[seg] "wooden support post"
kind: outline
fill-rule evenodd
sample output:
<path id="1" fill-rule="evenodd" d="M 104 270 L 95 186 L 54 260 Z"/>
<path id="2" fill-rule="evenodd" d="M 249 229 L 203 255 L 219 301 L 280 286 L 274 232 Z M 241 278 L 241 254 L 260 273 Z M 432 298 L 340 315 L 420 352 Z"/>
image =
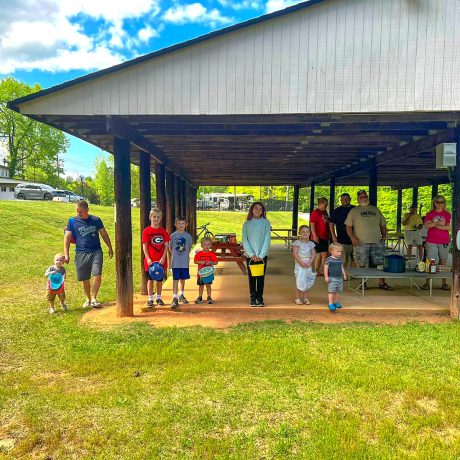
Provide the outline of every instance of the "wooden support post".
<path id="1" fill-rule="evenodd" d="M 188 227 L 187 231 L 191 234 L 190 229 L 191 231 L 191 223 L 192 225 L 191 219 L 190 198 L 189 186 L 185 181 L 181 181 L 183 182 L 183 187 L 184 191 L 183 195 L 184 199 L 184 207 L 182 215 L 184 215 L 185 216 L 188 223 Z"/>
<path id="2" fill-rule="evenodd" d="M 141 278 L 141 295 L 147 295 L 147 286 L 148 276 L 144 269 L 144 255 L 142 245 L 142 230 L 150 225 L 149 215 L 151 207 L 151 180 L 150 176 L 151 172 L 150 163 L 150 155 L 140 151 L 139 160 L 139 179 L 140 209 L 140 248 L 141 256 L 140 260 Z"/>
<path id="3" fill-rule="evenodd" d="M 452 260 L 453 264 L 452 269 L 452 284 L 450 310 L 451 318 L 458 320 L 460 319 L 460 252 L 456 244 L 456 239 L 457 233 L 460 229 L 460 128 L 455 128 L 455 142 L 457 143 L 456 166 L 454 169 L 454 178 L 452 200 L 452 229 L 453 247 Z"/>
<path id="4" fill-rule="evenodd" d="M 132 233 L 131 210 L 131 199 L 130 194 L 131 188 L 130 165 L 130 142 L 124 139 L 114 137 L 113 147 L 114 149 L 114 181 L 116 221 L 115 229 L 116 253 L 116 288 L 117 294 L 116 307 L 117 317 L 133 317 L 133 278 L 132 255 Z"/>
<path id="5" fill-rule="evenodd" d="M 165 174 L 166 192 L 166 206 L 165 227 L 168 233 L 170 234 L 175 231 L 174 222 L 175 216 L 174 181 L 174 174 L 170 170 L 166 170 Z"/>
<path id="6" fill-rule="evenodd" d="M 433 184 L 432 187 L 432 189 L 431 193 L 432 199 L 436 196 L 438 195 L 438 184 Z M 428 209 L 431 209 L 431 203 L 429 207 Z"/>
<path id="7" fill-rule="evenodd" d="M 297 236 L 298 228 L 298 221 L 299 201 L 299 197 L 300 187 L 298 184 L 294 185 L 293 203 L 292 216 L 292 234 L 293 236 Z"/>
<path id="8" fill-rule="evenodd" d="M 310 186 L 310 210 L 309 208 L 310 214 L 311 214 L 315 208 L 315 184 L 313 181 Z"/>
<path id="9" fill-rule="evenodd" d="M 187 186 L 185 180 L 181 179 L 180 182 L 180 203 L 181 215 L 186 215 L 187 213 Z"/>
<path id="10" fill-rule="evenodd" d="M 377 158 L 373 157 L 369 159 L 369 201 L 372 206 L 377 206 L 377 185 L 378 181 L 377 170 L 376 159 Z"/>
<path id="11" fill-rule="evenodd" d="M 179 176 L 174 175 L 173 177 L 174 181 L 174 216 L 177 217 L 181 215 L 182 215 L 181 202 L 181 182 L 182 182 Z"/>
<path id="12" fill-rule="evenodd" d="M 165 228 L 166 222 L 166 201 L 165 178 L 165 169 L 164 165 L 157 162 L 155 166 L 156 184 L 156 206 L 162 213 L 162 217 L 161 226 Z"/>
<path id="13" fill-rule="evenodd" d="M 190 233 L 191 233 L 193 242 L 196 243 L 197 223 L 197 191 L 198 191 L 196 187 L 191 187 L 190 190 L 190 205 L 192 225 Z"/>
<path id="14" fill-rule="evenodd" d="M 397 215 L 396 219 L 397 223 L 396 222 L 397 227 L 397 231 L 398 235 L 401 233 L 402 217 L 402 196 L 403 192 L 402 189 L 398 189 L 400 190 L 397 190 Z"/>
<path id="15" fill-rule="evenodd" d="M 329 214 L 330 214 L 334 211 L 335 203 L 335 177 L 333 176 L 331 176 L 330 181 L 330 188 L 329 207 Z"/>
<path id="16" fill-rule="evenodd" d="M 418 187 L 413 187 L 412 190 L 412 206 L 418 207 Z"/>

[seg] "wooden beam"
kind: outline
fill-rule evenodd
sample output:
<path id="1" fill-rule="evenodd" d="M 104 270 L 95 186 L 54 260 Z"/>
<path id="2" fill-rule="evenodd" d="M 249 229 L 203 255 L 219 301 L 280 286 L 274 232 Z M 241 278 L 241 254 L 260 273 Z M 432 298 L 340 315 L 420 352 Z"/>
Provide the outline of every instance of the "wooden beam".
<path id="1" fill-rule="evenodd" d="M 377 206 L 378 195 L 377 191 L 378 177 L 376 159 L 377 158 L 373 157 L 369 159 L 368 168 L 369 166 L 369 201 L 372 206 Z"/>
<path id="2" fill-rule="evenodd" d="M 165 165 L 156 162 L 155 166 L 156 184 L 156 207 L 161 211 L 162 215 L 161 226 L 164 227 L 166 226 L 166 200 L 165 177 Z"/>
<path id="3" fill-rule="evenodd" d="M 414 155 L 420 152 L 432 149 L 438 144 L 452 141 L 454 134 L 454 129 L 448 129 L 407 144 L 397 148 L 392 149 L 382 153 L 376 157 L 376 166 L 380 166 L 392 162 L 398 165 L 398 161 L 408 156 Z M 367 166 L 365 162 L 361 162 L 333 171 L 332 174 L 337 178 L 342 178 L 347 176 L 356 174 L 358 172 L 365 170 Z M 314 178 L 315 183 L 320 184 L 328 181 L 332 173 L 326 173 Z"/>
<path id="4" fill-rule="evenodd" d="M 300 188 L 298 184 L 294 185 L 293 203 L 292 216 L 292 234 L 293 236 L 297 236 L 298 232 L 298 222 L 299 200 L 299 196 Z"/>
<path id="5" fill-rule="evenodd" d="M 130 166 L 130 143 L 126 139 L 114 138 L 114 174 L 116 217 L 115 237 L 116 243 L 116 285 L 117 293 L 116 308 L 118 317 L 133 317 L 133 278 L 132 255 L 132 233 L 131 210 L 131 202 L 130 191 L 131 187 Z"/>
<path id="6" fill-rule="evenodd" d="M 335 203 L 335 177 L 333 176 L 332 175 L 329 182 L 330 186 L 329 206 L 329 210 L 330 214 L 334 211 Z"/>
<path id="7" fill-rule="evenodd" d="M 456 128 L 454 140 L 457 144 L 456 161 L 456 166 L 454 169 L 454 179 L 452 201 L 452 236 L 454 244 L 453 243 L 452 264 L 452 282 L 451 295 L 450 310 L 451 318 L 458 320 L 460 319 L 460 252 L 456 244 L 456 240 L 457 234 L 460 230 L 460 128 Z"/>
<path id="8" fill-rule="evenodd" d="M 180 214 L 184 216 L 186 216 L 187 210 L 187 190 L 186 183 L 187 182 L 182 179 L 180 181 L 180 189 L 179 187 L 180 193 Z"/>
<path id="9" fill-rule="evenodd" d="M 127 122 L 120 118 L 112 115 L 106 115 L 106 132 L 116 138 L 120 138 L 128 140 L 133 145 L 154 157 L 157 162 L 164 164 L 166 168 L 171 170 L 171 171 L 180 173 L 183 177 L 187 177 L 184 171 L 180 168 L 174 165 L 169 161 L 159 147 L 153 142 L 147 139 L 134 130 L 132 128 Z"/>
<path id="10" fill-rule="evenodd" d="M 418 187 L 413 187 L 412 190 L 412 206 L 418 207 Z"/>
<path id="11" fill-rule="evenodd" d="M 315 184 L 313 181 L 310 185 L 310 210 L 309 208 L 310 216 L 311 214 L 315 208 Z"/>
<path id="12" fill-rule="evenodd" d="M 175 230 L 174 224 L 175 216 L 175 207 L 174 184 L 174 174 L 170 170 L 166 170 L 165 174 L 166 190 L 166 210 L 165 223 L 167 232 L 170 234 Z"/>
<path id="13" fill-rule="evenodd" d="M 432 199 L 436 196 L 438 195 L 438 184 L 433 184 L 432 187 L 431 191 L 431 195 Z"/>
<path id="14" fill-rule="evenodd" d="M 397 211 L 396 222 L 398 236 L 401 232 L 402 218 L 402 193 L 404 192 L 400 188 L 397 192 Z"/>
<path id="15" fill-rule="evenodd" d="M 174 182 L 174 216 L 177 217 L 181 215 L 182 214 L 181 209 L 181 178 L 175 175 L 173 176 Z"/>
<path id="16" fill-rule="evenodd" d="M 141 246 L 140 244 L 141 252 L 140 262 L 141 276 L 141 295 L 147 295 L 147 282 L 149 278 L 147 273 L 144 268 L 144 255 L 142 245 L 142 230 L 150 225 L 149 215 L 151 207 L 151 180 L 150 176 L 151 172 L 150 159 L 150 155 L 142 152 L 139 157 L 139 178 L 140 210 L 140 234 Z"/>

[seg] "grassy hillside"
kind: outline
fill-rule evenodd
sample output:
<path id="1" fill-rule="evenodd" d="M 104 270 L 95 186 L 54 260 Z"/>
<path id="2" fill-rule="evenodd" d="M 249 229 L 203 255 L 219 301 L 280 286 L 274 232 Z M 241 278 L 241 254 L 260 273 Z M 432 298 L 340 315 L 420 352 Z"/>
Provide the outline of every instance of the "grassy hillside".
<path id="1" fill-rule="evenodd" d="M 439 325 L 410 324 L 402 326 L 291 324 L 272 322 L 242 325 L 223 332 L 204 328 L 154 329 L 141 323 L 101 331 L 80 326 L 82 294 L 75 280 L 74 268 L 70 266 L 67 287 L 71 312 L 49 316 L 44 300 L 44 268 L 51 263 L 54 253 L 61 250 L 63 227 L 74 206 L 60 203 L 0 202 L 0 458 L 208 459 L 389 458 L 421 458 L 452 459 L 460 457 L 460 371 L 457 347 L 460 329 L 458 323 Z M 212 231 L 234 231 L 241 227 L 241 214 L 200 215 L 200 222 L 212 221 Z M 115 298 L 114 261 L 106 263 L 101 301 Z M 113 236 L 113 209 L 93 206 L 91 211 L 103 218 L 109 233 Z M 289 226 L 289 217 L 271 214 L 269 218 L 279 226 Z M 138 267 L 140 248 L 136 244 L 134 266 Z M 139 212 L 134 210 L 135 233 Z"/>

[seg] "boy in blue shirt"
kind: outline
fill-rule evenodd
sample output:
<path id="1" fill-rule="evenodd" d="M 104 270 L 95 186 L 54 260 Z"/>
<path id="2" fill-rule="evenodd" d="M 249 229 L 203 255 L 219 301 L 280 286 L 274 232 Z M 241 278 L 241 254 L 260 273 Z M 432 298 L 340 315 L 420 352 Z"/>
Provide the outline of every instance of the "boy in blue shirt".
<path id="1" fill-rule="evenodd" d="M 191 235 L 185 231 L 187 224 L 186 218 L 184 216 L 180 216 L 175 219 L 176 231 L 170 235 L 171 266 L 173 277 L 173 300 L 171 306 L 174 309 L 178 307 L 180 301 L 184 304 L 189 304 L 188 300 L 184 297 L 185 280 L 190 279 L 189 267 L 190 261 L 190 252 L 193 244 Z M 178 291 L 179 281 L 181 286 L 180 291 Z"/>
<path id="2" fill-rule="evenodd" d="M 342 261 L 342 245 L 338 243 L 331 243 L 328 248 L 330 256 L 325 260 L 324 272 L 325 280 L 328 285 L 328 307 L 331 312 L 341 308 L 342 306 L 339 302 L 339 296 L 342 291 L 343 293 L 343 281 L 347 279 L 347 276 Z"/>

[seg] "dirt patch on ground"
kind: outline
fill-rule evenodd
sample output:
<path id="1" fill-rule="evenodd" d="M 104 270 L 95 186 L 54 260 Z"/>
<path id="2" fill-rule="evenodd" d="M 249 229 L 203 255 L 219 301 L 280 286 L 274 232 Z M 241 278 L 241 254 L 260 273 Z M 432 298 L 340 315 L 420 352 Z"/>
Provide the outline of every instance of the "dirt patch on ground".
<path id="1" fill-rule="evenodd" d="M 208 309 L 204 307 L 181 307 L 176 311 L 163 307 L 148 311 L 136 310 L 134 318 L 117 318 L 115 305 L 113 304 L 101 310 L 93 310 L 82 316 L 82 322 L 88 326 L 102 327 L 129 323 L 139 321 L 146 322 L 154 327 L 186 327 L 199 326 L 223 329 L 243 323 L 272 320 L 281 320 L 287 322 L 298 321 L 302 322 L 333 323 L 366 322 L 397 325 L 415 321 L 429 323 L 444 323 L 450 321 L 449 312 L 437 311 L 418 312 L 401 310 L 383 311 L 366 311 L 344 308 L 340 311 L 332 313 L 325 309 L 317 309 L 305 307 L 296 308 L 252 308 L 248 307 L 236 308 L 216 308 Z"/>

